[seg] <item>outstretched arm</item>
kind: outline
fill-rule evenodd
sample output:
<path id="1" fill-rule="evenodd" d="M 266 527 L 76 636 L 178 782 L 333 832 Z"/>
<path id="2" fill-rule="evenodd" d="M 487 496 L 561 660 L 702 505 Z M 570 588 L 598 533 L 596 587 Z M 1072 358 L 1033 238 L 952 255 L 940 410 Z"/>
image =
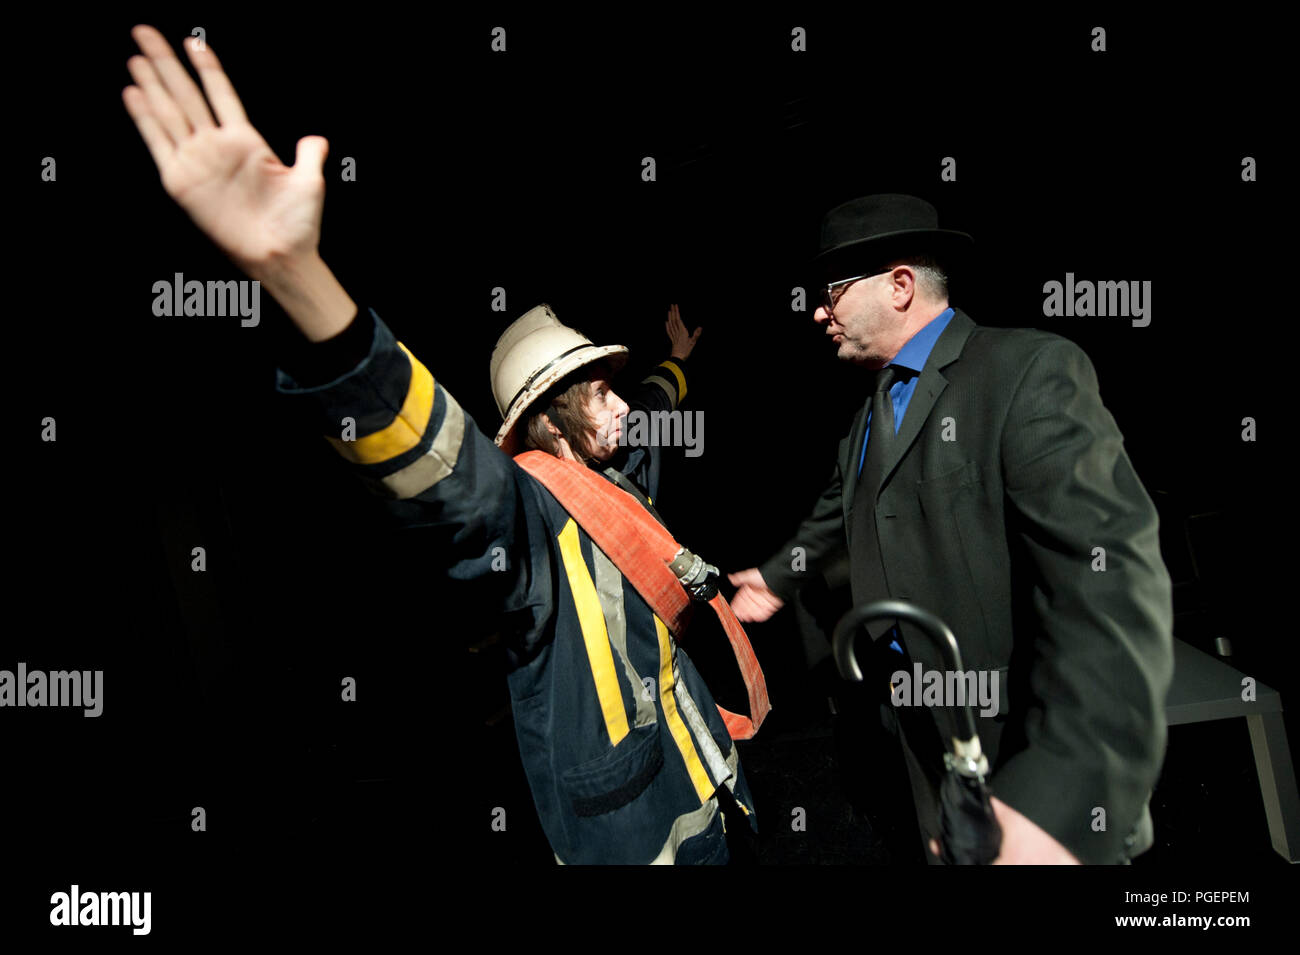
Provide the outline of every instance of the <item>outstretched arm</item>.
<path id="1" fill-rule="evenodd" d="M 313 414 L 321 433 L 403 526 L 435 527 L 446 535 L 444 548 L 454 577 L 469 578 L 489 574 L 506 584 L 518 581 L 528 546 L 527 489 L 522 473 L 479 430 L 455 400 L 372 312 L 358 322 L 358 309 L 318 253 L 325 184 L 322 170 L 328 144 L 321 136 L 299 139 L 295 166 L 285 167 L 253 126 L 214 52 L 188 40 L 186 50 L 203 84 L 207 101 L 159 31 L 141 24 L 131 31 L 142 52 L 126 64 L 136 84 L 122 90 L 123 102 L 157 166 L 164 189 L 216 245 L 247 275 L 262 282 L 310 344 L 286 358 L 293 374 L 278 370 L 276 389 Z M 307 353 L 314 355 L 314 371 L 300 372 Z"/>
<path id="2" fill-rule="evenodd" d="M 688 332 L 681 319 L 678 305 L 672 304 L 664 326 L 671 345 L 670 357 L 656 366 L 638 383 L 632 387 L 623 395 L 630 407 L 654 411 L 673 411 L 684 400 L 687 393 L 687 361 L 703 330 L 702 325 L 693 333 Z"/>
<path id="3" fill-rule="evenodd" d="M 689 380 L 694 376 L 688 369 L 687 360 L 702 332 L 702 326 L 689 333 L 681 319 L 678 305 L 672 304 L 664 326 L 671 345 L 670 356 L 650 370 L 640 381 L 621 393 L 629 408 L 629 420 L 623 422 L 623 435 L 642 434 L 641 438 L 631 442 L 635 446 L 621 465 L 621 470 L 653 499 L 658 498 L 662 461 L 660 446 L 652 440 L 644 444 L 647 420 L 652 421 L 675 412 L 688 393 Z M 638 416 L 644 419 L 636 425 L 632 423 Z"/>

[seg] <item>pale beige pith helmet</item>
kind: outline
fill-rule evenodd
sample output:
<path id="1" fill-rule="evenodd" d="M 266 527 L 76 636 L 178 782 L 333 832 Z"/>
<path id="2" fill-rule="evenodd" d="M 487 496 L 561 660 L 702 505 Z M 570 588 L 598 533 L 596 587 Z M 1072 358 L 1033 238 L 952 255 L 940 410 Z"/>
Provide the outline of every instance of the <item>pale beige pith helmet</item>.
<path id="1" fill-rule="evenodd" d="M 548 305 L 542 304 L 528 311 L 505 330 L 494 347 L 490 367 L 492 389 L 503 423 L 495 438 L 495 443 L 511 456 L 522 450 L 521 419 L 532 403 L 552 386 L 574 370 L 603 358 L 610 360 L 612 375 L 626 363 L 628 349 L 621 345 L 597 346 L 581 333 L 561 323 Z"/>

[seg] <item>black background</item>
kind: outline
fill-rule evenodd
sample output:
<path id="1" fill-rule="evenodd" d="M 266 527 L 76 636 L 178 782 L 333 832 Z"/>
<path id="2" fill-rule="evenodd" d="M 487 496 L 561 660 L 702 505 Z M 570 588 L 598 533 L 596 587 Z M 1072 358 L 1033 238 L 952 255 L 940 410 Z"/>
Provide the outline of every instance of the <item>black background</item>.
<path id="1" fill-rule="evenodd" d="M 152 23 L 174 44 L 202 25 L 257 128 L 286 163 L 304 134 L 329 138 L 322 254 L 357 303 L 372 307 L 490 434 L 498 425 L 486 369 L 493 341 L 508 322 L 542 300 L 596 341 L 628 344 L 634 373 L 666 357 L 665 309 L 676 301 L 689 328 L 703 325 L 688 401 L 706 414 L 703 456 L 670 456 L 659 505 L 676 532 L 727 571 L 755 565 L 789 535 L 817 494 L 864 392 L 862 375 L 837 363 L 821 329 L 789 307 L 827 207 L 866 192 L 910 192 L 936 204 L 943 224 L 975 235 L 976 259 L 951 298 L 980 324 L 1042 327 L 1077 341 L 1091 357 L 1131 458 L 1162 513 L 1162 548 L 1176 586 L 1176 635 L 1208 650 L 1217 635 L 1232 638 L 1236 666 L 1296 699 L 1296 651 L 1287 613 L 1293 541 L 1289 487 L 1290 222 L 1283 67 L 1275 24 L 1142 21 L 1127 15 L 946 16 L 920 8 L 806 15 L 801 8 L 738 19 L 638 8 L 590 19 L 456 12 L 287 17 L 148 7 L 65 22 L 52 13 L 14 31 L 10 44 L 11 305 L 3 394 L 16 426 L 7 477 L 11 561 L 2 668 L 105 670 L 105 714 L 11 709 L 0 715 L 6 831 L 16 854 L 50 873 L 20 883 L 44 922 L 49 894 L 81 878 L 104 888 L 155 887 L 155 923 L 211 913 L 186 890 L 240 873 L 257 901 L 314 876 L 338 887 L 411 885 L 466 869 L 465 893 L 490 899 L 501 873 L 552 864 L 518 765 L 499 660 L 480 644 L 492 625 L 471 591 L 449 588 L 417 536 L 388 535 L 328 448 L 275 400 L 272 375 L 288 322 L 266 294 L 261 323 L 152 316 L 155 280 L 241 278 L 168 197 L 121 101 L 134 22 Z M 1124 888 L 1166 887 L 1174 866 L 1210 865 L 1205 881 L 1268 891 L 1288 871 L 1270 847 L 1244 720 L 1174 728 L 1154 809 L 1158 846 L 1125 876 Z M 770 742 L 748 743 L 756 765 L 800 759 L 811 690 L 790 614 L 749 629 L 776 701 Z M 1043 282 L 1076 278 L 1151 281 L 1152 322 L 1042 316 Z M 804 792 L 768 777 L 773 827 L 797 804 L 833 798 L 834 774 L 812 769 Z M 769 862 L 863 862 L 811 830 L 796 849 L 768 842 Z M 1090 918 L 1124 913 L 1105 880 L 1085 909 Z M 808 28 L 808 53 L 790 52 L 791 27 Z M 342 677 L 358 680 L 358 703 L 338 702 Z M 194 545 L 207 548 L 207 573 L 188 570 Z M 208 833 L 190 832 L 192 807 L 207 809 Z M 356 158 L 357 182 L 338 181 L 341 158 Z M 1242 156 L 1258 160 L 1259 182 L 1241 181 Z M 1108 28 L 1106 53 L 1089 50 L 1094 25 Z M 507 53 L 489 50 L 495 25 L 507 27 Z M 43 417 L 57 419 L 57 443 L 38 439 Z M 507 833 L 488 828 L 494 806 L 507 808 Z M 1257 420 L 1258 441 L 1241 441 L 1242 417 Z M 39 180 L 45 156 L 57 160 L 57 182 Z M 644 156 L 656 158 L 657 182 L 641 181 Z M 939 180 L 946 156 L 957 159 L 956 182 Z M 495 286 L 508 294 L 505 314 L 490 309 Z"/>

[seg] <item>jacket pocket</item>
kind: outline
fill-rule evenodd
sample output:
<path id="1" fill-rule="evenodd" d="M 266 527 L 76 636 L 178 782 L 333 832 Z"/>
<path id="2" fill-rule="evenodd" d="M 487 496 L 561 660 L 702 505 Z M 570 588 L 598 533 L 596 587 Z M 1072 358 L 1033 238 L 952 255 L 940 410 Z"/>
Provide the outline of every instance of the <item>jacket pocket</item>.
<path id="1" fill-rule="evenodd" d="M 580 817 L 590 817 L 610 812 L 628 804 L 642 793 L 662 768 L 664 761 L 658 723 L 633 728 L 630 733 L 606 754 L 565 770 L 561 775 L 561 784 L 571 800 L 575 814 Z"/>
<path id="2" fill-rule="evenodd" d="M 982 480 L 980 467 L 977 461 L 968 461 L 950 470 L 924 480 L 917 482 L 917 490 L 928 511 L 944 513 L 950 508 L 952 495 L 963 487 L 980 484 Z"/>

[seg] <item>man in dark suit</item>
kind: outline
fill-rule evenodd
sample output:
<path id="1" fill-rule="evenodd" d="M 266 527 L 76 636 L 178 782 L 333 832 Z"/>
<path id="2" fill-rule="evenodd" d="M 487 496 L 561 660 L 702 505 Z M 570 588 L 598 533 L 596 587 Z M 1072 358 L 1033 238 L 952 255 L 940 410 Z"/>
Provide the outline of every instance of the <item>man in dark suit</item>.
<path id="1" fill-rule="evenodd" d="M 1079 347 L 1060 336 L 1035 330 L 983 328 L 948 303 L 944 265 L 962 259 L 971 237 L 939 228 L 934 207 L 910 196 L 878 195 L 846 202 L 825 216 L 818 265 L 824 289 L 815 317 L 838 347 L 838 357 L 876 372 L 867 401 L 840 447 L 829 485 L 795 535 L 764 564 L 729 576 L 739 589 L 732 605 L 740 620 L 765 620 L 847 550 L 853 605 L 889 598 L 905 599 L 938 615 L 955 631 L 967 669 L 1000 677 L 996 713 L 978 717 L 978 731 L 992 771 L 993 808 L 1004 833 L 999 863 L 1122 863 L 1152 845 L 1149 800 L 1162 761 L 1166 735 L 1164 706 L 1172 674 L 1172 585 L 1159 553 L 1157 513 L 1131 466 L 1114 419 L 1102 404 L 1092 363 Z M 900 735 L 924 843 L 934 851 L 943 747 L 931 712 L 885 706 Z M 873 623 L 878 665 L 866 678 L 883 683 L 891 672 L 944 671 L 938 651 L 906 622 Z"/>

